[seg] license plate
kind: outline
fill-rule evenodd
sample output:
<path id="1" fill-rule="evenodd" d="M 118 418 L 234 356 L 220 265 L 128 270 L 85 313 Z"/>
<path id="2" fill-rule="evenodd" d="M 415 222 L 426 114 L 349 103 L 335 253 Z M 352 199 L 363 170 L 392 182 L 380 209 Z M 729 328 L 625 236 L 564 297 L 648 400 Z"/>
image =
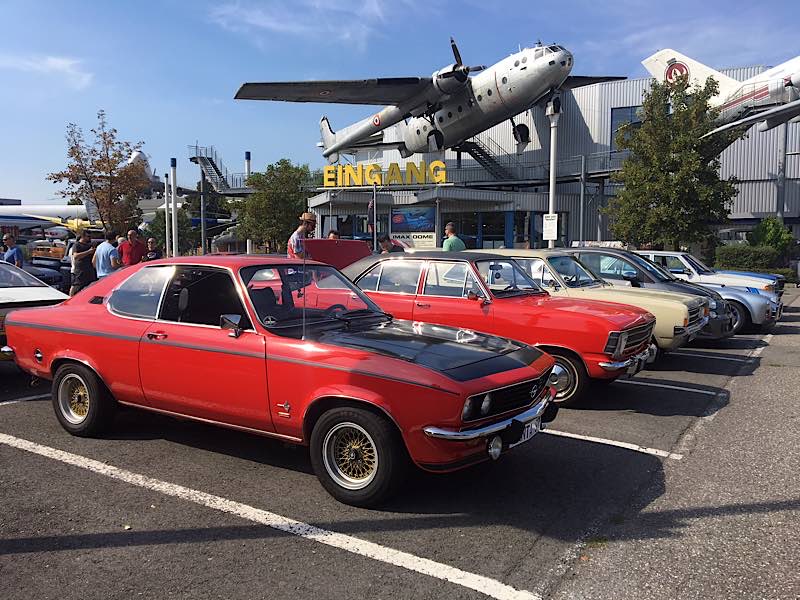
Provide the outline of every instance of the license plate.
<path id="1" fill-rule="evenodd" d="M 532 421 L 528 422 L 525 426 L 521 436 L 519 440 L 514 443 L 509 445 L 509 448 L 512 448 L 518 445 L 528 441 L 536 435 L 540 429 L 540 418 L 537 418 Z"/>

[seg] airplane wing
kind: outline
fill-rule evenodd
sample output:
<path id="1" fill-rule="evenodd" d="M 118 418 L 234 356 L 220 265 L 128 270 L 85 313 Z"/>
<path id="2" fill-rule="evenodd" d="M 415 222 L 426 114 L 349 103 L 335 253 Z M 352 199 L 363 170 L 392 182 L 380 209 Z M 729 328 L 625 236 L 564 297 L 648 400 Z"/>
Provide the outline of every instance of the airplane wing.
<path id="1" fill-rule="evenodd" d="M 624 80 L 628 78 L 621 76 L 571 76 L 573 75 L 567 77 L 566 81 L 559 87 L 562 89 L 570 89 L 604 82 Z"/>
<path id="2" fill-rule="evenodd" d="M 235 99 L 352 104 L 371 105 L 397 105 L 428 90 L 433 85 L 430 77 L 406 77 L 402 78 L 383 78 L 359 80 L 345 80 L 290 82 L 244 83 L 235 95 Z"/>
<path id="3" fill-rule="evenodd" d="M 742 119 L 728 123 L 717 128 L 702 136 L 704 138 L 726 130 L 743 126 L 749 126 L 755 123 L 764 121 L 765 127 L 761 130 L 767 130 L 777 126 L 790 120 L 795 117 L 800 116 L 800 100 L 796 100 L 777 107 L 751 115 Z"/>

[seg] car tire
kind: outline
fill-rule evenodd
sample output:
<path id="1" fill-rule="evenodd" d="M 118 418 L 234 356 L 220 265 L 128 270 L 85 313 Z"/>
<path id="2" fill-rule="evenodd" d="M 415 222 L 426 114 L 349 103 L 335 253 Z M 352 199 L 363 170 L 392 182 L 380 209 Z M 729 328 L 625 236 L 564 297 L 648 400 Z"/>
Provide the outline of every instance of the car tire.
<path id="1" fill-rule="evenodd" d="M 546 352 L 552 356 L 556 362 L 551 379 L 555 374 L 562 383 L 563 390 L 559 390 L 557 385 L 557 393 L 554 401 L 561 407 L 568 407 L 573 406 L 581 400 L 590 383 L 590 378 L 582 361 L 567 351 L 556 349 L 547 349 Z M 561 373 L 556 372 L 560 367 Z"/>
<path id="2" fill-rule="evenodd" d="M 110 393 L 94 372 L 83 364 L 69 363 L 58 368 L 53 381 L 52 390 L 52 400 L 57 419 L 65 430 L 74 436 L 91 437 L 100 434 L 107 428 L 115 413 L 116 404 Z"/>
<path id="3" fill-rule="evenodd" d="M 322 414 L 314 426 L 310 441 L 310 456 L 313 469 L 325 489 L 338 501 L 354 506 L 367 507 L 379 504 L 391 494 L 402 479 L 407 463 L 405 451 L 400 436 L 392 424 L 385 418 L 364 409 L 348 407 L 333 408 Z"/>
<path id="4" fill-rule="evenodd" d="M 731 335 L 735 335 L 751 326 L 752 322 L 748 309 L 742 304 L 736 301 L 729 301 L 729 305 L 734 317 L 734 322 L 732 328 Z"/>

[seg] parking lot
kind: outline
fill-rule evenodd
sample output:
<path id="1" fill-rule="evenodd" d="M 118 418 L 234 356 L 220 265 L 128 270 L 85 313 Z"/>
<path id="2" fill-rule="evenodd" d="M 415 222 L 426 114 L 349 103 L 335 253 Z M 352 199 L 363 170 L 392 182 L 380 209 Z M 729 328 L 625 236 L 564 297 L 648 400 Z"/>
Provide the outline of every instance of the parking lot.
<path id="1" fill-rule="evenodd" d="M 365 510 L 339 504 L 322 489 L 312 472 L 306 451 L 276 441 L 132 410 L 119 415 L 112 434 L 101 439 L 70 438 L 53 417 L 46 382 L 34 385 L 10 363 L 0 363 L 0 583 L 5 598 L 191 597 L 196 598 L 537 598 L 800 597 L 796 533 L 800 523 L 799 443 L 797 374 L 800 370 L 800 295 L 787 289 L 785 318 L 770 331 L 744 334 L 715 344 L 698 342 L 669 355 L 634 378 L 595 389 L 592 401 L 579 408 L 561 411 L 547 432 L 495 462 L 450 475 L 411 474 L 402 493 L 381 510 Z"/>

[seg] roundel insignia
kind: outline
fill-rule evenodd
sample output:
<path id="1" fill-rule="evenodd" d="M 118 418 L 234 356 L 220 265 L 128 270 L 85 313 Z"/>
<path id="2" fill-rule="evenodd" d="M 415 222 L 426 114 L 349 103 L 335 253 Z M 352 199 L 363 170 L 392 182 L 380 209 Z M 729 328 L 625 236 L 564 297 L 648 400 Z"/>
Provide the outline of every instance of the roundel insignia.
<path id="1" fill-rule="evenodd" d="M 372 122 L 374 126 L 379 127 L 381 124 L 381 120 L 380 115 L 375 115 L 372 120 Z"/>
<path id="2" fill-rule="evenodd" d="M 679 77 L 689 77 L 689 68 L 685 63 L 676 61 L 668 65 L 665 71 L 665 80 L 669 83 L 675 83 Z"/>
<path id="3" fill-rule="evenodd" d="M 328 96 L 332 93 L 331 90 L 323 90 L 319 92 L 319 96 L 326 97 L 324 96 Z"/>

